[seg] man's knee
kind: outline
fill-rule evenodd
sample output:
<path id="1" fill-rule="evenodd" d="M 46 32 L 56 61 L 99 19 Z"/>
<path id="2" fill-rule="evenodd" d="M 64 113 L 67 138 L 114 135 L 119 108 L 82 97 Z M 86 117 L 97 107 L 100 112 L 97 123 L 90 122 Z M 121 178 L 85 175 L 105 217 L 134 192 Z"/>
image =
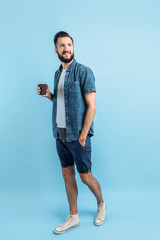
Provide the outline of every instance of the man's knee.
<path id="1" fill-rule="evenodd" d="M 91 180 L 91 176 L 92 176 L 91 172 L 87 172 L 89 173 L 79 173 L 81 179 L 84 184 L 89 185 Z"/>
<path id="2" fill-rule="evenodd" d="M 74 166 L 70 166 L 68 167 L 64 167 L 62 168 L 62 172 L 64 179 L 67 179 L 75 177 L 75 171 Z"/>

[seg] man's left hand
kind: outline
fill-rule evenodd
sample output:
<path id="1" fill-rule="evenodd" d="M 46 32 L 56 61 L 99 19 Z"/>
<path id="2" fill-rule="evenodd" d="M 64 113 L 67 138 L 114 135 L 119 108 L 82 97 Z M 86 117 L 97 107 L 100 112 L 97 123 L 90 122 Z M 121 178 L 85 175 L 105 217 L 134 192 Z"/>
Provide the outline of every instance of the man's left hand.
<path id="1" fill-rule="evenodd" d="M 80 135 L 78 140 L 80 144 L 84 147 L 85 146 L 86 138 L 85 136 Z"/>

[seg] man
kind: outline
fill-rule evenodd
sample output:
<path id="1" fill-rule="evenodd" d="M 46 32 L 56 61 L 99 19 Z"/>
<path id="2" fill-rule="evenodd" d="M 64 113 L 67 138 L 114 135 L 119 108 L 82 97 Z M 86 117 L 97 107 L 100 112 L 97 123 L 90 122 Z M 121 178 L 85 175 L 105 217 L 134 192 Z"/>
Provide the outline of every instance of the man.
<path id="1" fill-rule="evenodd" d="M 72 37 L 67 32 L 60 31 L 54 36 L 55 51 L 61 62 L 59 69 L 55 73 L 53 95 L 49 90 L 48 84 L 46 94 L 41 96 L 49 98 L 53 103 L 52 119 L 53 127 L 53 135 L 56 140 L 56 147 L 62 168 L 62 172 L 65 184 L 66 191 L 70 209 L 70 214 L 64 223 L 55 228 L 54 232 L 57 234 L 63 233 L 67 230 L 72 227 L 78 226 L 80 222 L 79 219 L 77 207 L 77 201 L 78 191 L 75 176 L 75 172 L 74 163 L 81 178 L 82 182 L 86 184 L 95 196 L 97 200 L 97 214 L 94 220 L 94 225 L 101 225 L 105 220 L 105 203 L 103 199 L 100 186 L 97 180 L 93 176 L 91 172 L 91 138 L 94 134 L 93 119 L 96 111 L 95 94 L 96 90 L 95 85 L 95 79 L 91 69 L 77 62 L 74 57 L 74 45 Z M 40 88 L 37 87 L 38 94 L 40 94 Z"/>

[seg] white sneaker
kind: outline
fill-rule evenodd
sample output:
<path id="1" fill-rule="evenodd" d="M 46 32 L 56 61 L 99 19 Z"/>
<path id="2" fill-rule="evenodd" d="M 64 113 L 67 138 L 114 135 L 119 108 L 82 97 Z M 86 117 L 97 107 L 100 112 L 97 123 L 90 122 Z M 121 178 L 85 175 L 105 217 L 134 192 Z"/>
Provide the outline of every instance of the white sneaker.
<path id="1" fill-rule="evenodd" d="M 105 213 L 106 205 L 104 201 L 103 203 L 101 203 L 97 205 L 98 209 L 97 214 L 95 218 L 94 223 L 96 225 L 100 225 L 104 223 L 105 219 Z"/>
<path id="2" fill-rule="evenodd" d="M 69 229 L 73 227 L 75 227 L 79 226 L 80 222 L 79 218 L 78 213 L 74 215 L 71 214 L 67 219 L 66 219 L 64 223 L 56 227 L 54 231 L 56 234 L 60 234 L 65 232 Z"/>

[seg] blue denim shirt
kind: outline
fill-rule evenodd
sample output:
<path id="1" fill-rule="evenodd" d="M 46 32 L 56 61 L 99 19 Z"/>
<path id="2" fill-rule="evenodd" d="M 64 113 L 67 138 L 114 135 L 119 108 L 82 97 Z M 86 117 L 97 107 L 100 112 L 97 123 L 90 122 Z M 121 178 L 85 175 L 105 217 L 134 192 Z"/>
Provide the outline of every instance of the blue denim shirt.
<path id="1" fill-rule="evenodd" d="M 82 130 L 85 117 L 87 109 L 87 106 L 85 102 L 84 95 L 89 92 L 94 91 L 96 92 L 95 82 L 95 78 L 91 69 L 88 67 L 76 62 L 75 57 L 72 62 L 69 66 L 66 71 L 64 83 L 64 97 L 65 103 L 66 125 L 66 141 L 69 142 L 78 140 L 81 130 Z M 56 121 L 57 107 L 57 86 L 59 78 L 61 73 L 62 67 L 62 65 L 60 65 L 59 69 L 55 72 L 54 79 L 53 97 L 52 120 L 53 137 L 57 139 L 57 125 Z M 94 135 L 94 123 L 92 120 L 92 123 L 88 133 L 92 136 Z"/>

